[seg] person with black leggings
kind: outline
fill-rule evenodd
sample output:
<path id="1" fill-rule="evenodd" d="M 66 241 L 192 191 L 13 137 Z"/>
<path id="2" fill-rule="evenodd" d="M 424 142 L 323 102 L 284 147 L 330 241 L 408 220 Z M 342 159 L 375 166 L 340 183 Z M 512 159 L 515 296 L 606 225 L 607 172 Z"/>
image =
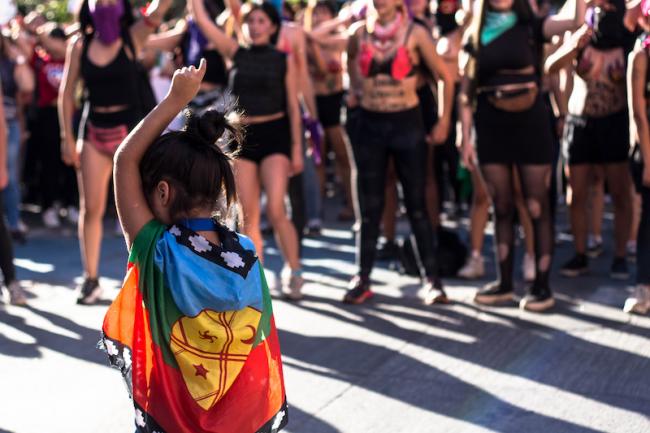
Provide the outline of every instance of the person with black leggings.
<path id="1" fill-rule="evenodd" d="M 80 196 L 79 237 L 85 276 L 77 302 L 84 305 L 97 303 L 102 291 L 98 279 L 98 270 L 105 209 L 113 167 L 113 156 L 116 149 L 129 132 L 146 114 L 143 108 L 142 87 L 147 83 L 143 83 L 137 61 L 145 41 L 162 20 L 163 15 L 171 4 L 171 0 L 154 0 L 148 7 L 145 15 L 141 19 L 135 20 L 130 0 L 83 0 L 78 17 L 82 34 L 69 44 L 65 64 L 58 104 L 59 120 L 61 126 L 62 158 L 66 164 L 77 168 Z M 84 83 L 84 108 L 78 135 L 79 145 L 73 126 L 75 91 L 80 80 Z"/>
<path id="2" fill-rule="evenodd" d="M 449 302 L 438 275 L 435 254 L 435 240 L 431 222 L 425 204 L 425 181 L 428 149 L 426 139 L 431 131 L 425 131 L 416 90 L 419 70 L 422 62 L 440 78 L 440 119 L 431 134 L 433 142 L 441 142 L 447 137 L 450 124 L 450 108 L 453 96 L 453 80 L 443 61 L 435 52 L 434 42 L 427 30 L 411 21 L 399 0 L 373 1 L 374 9 L 366 20 L 365 25 L 358 28 L 350 39 L 348 57 L 351 86 L 348 105 L 361 107 L 352 148 L 357 171 L 357 185 L 361 224 L 357 240 L 357 259 L 359 270 L 344 298 L 344 302 L 359 304 L 371 298 L 370 275 L 374 263 L 384 201 L 386 174 L 389 158 L 392 158 L 399 180 L 402 184 L 407 211 L 426 279 L 423 288 L 426 304 Z"/>
<path id="3" fill-rule="evenodd" d="M 0 270 L 2 271 L 3 281 L 9 292 L 10 296 L 10 302 L 15 305 L 26 305 L 26 297 L 24 292 L 16 278 L 15 267 L 13 261 L 14 257 L 12 241 L 10 233 L 5 223 L 5 219 L 0 216 Z M 2 92 L 0 90 L 0 190 L 4 190 L 7 186 L 9 179 L 7 161 L 7 127 L 5 122 Z M 2 209 L 2 198 L 3 194 L 0 194 L 0 209 Z"/>
<path id="4" fill-rule="evenodd" d="M 549 195 L 553 149 L 550 122 L 540 93 L 542 44 L 552 36 L 574 28 L 584 15 L 584 4 L 582 0 L 576 1 L 575 18 L 570 20 L 562 20 L 554 16 L 539 18 L 534 15 L 527 0 L 478 0 L 478 13 L 469 30 L 469 40 L 465 50 L 467 56 L 460 98 L 464 164 L 470 169 L 476 168 L 476 156 L 494 206 L 498 280 L 479 290 L 475 297 L 475 302 L 487 305 L 513 301 L 514 295 L 513 273 L 514 219 L 513 167 L 518 171 L 525 201 L 533 223 L 536 269 L 535 277 L 519 307 L 539 312 L 554 306 L 554 300 L 549 283 L 554 241 L 553 224 L 550 214 Z M 476 131 L 476 149 L 471 142 L 472 124 Z"/>

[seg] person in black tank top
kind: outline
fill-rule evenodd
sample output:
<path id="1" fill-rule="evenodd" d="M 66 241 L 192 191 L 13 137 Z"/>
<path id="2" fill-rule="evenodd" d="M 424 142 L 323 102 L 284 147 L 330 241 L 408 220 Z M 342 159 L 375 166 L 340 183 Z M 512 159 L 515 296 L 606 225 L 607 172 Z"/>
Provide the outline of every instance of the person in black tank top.
<path id="1" fill-rule="evenodd" d="M 255 4 L 245 13 L 244 30 L 248 40 L 246 47 L 227 36 L 214 22 L 206 11 L 203 0 L 192 0 L 191 6 L 194 19 L 205 36 L 223 56 L 233 61 L 229 79 L 229 87 L 237 101 L 246 129 L 246 138 L 235 164 L 237 189 L 243 212 L 241 230 L 252 239 L 262 259 L 263 243 L 260 228 L 260 185 L 264 188 L 268 199 L 266 213 L 277 237 L 285 261 L 292 273 L 283 281 L 283 292 L 291 299 L 300 299 L 303 281 L 298 249 L 298 239 L 296 229 L 287 216 L 284 201 L 290 176 L 301 173 L 303 166 L 301 119 L 297 94 L 297 82 L 292 62 L 288 62 L 287 55 L 274 48 L 281 23 L 277 10 L 269 3 Z"/>
<path id="2" fill-rule="evenodd" d="M 179 21 L 173 29 L 151 36 L 148 40 L 146 46 L 151 49 L 174 54 L 174 62 L 177 67 L 188 66 L 198 67 L 202 57 L 206 60 L 207 70 L 202 82 L 200 91 L 190 104 L 191 109 L 200 109 L 217 104 L 223 103 L 224 91 L 228 84 L 228 73 L 225 59 L 203 34 L 191 15 L 188 3 L 187 14 L 186 18 Z M 211 20 L 215 21 L 225 8 L 223 2 L 219 0 L 202 0 Z M 183 121 L 185 117 L 182 112 L 179 116 Z M 175 120 L 173 124 L 183 123 Z"/>
<path id="3" fill-rule="evenodd" d="M 494 205 L 497 261 L 499 268 L 498 281 L 479 290 L 474 301 L 485 305 L 513 301 L 514 214 L 515 210 L 513 168 L 518 171 L 526 204 L 533 224 L 536 268 L 535 278 L 519 307 L 533 311 L 542 311 L 555 305 L 549 282 L 554 241 L 553 222 L 550 215 L 549 192 L 553 144 L 549 117 L 539 91 L 541 79 L 541 45 L 549 38 L 578 26 L 583 20 L 585 6 L 583 0 L 576 0 L 573 19 L 563 20 L 553 16 L 543 18 L 535 17 L 527 0 L 479 0 L 479 14 L 474 19 L 465 51 L 467 58 L 461 92 L 461 115 L 464 164 L 470 169 L 476 168 L 476 155 Z M 471 140 L 472 123 L 476 131 L 476 151 Z"/>
<path id="4" fill-rule="evenodd" d="M 78 304 L 91 304 L 97 301 L 102 291 L 98 283 L 98 268 L 102 234 L 102 224 L 113 166 L 113 154 L 121 142 L 144 115 L 145 102 L 142 88 L 149 83 L 142 80 L 140 65 L 136 63 L 140 48 L 154 29 L 159 25 L 165 12 L 171 4 L 171 0 L 156 0 L 151 4 L 142 18 L 135 20 L 129 0 L 84 0 L 80 8 L 79 23 L 84 32 L 69 45 L 66 57 L 61 92 L 58 105 L 62 144 L 62 157 L 65 163 L 77 168 L 80 193 L 80 209 L 79 234 L 85 280 L 80 288 Z M 84 83 L 82 119 L 79 128 L 79 145 L 73 126 L 75 88 L 80 79 Z"/>
<path id="5" fill-rule="evenodd" d="M 650 51 L 647 44 L 650 40 L 647 34 L 642 42 L 633 52 L 630 57 L 627 76 L 628 96 L 631 100 L 630 106 L 632 110 L 631 140 L 634 144 L 631 161 L 632 174 L 636 189 L 641 196 L 641 215 L 637 234 L 636 287 L 635 294 L 626 300 L 623 311 L 640 314 L 647 314 L 650 310 L 650 119 Z M 647 15 L 644 19 L 648 21 Z"/>

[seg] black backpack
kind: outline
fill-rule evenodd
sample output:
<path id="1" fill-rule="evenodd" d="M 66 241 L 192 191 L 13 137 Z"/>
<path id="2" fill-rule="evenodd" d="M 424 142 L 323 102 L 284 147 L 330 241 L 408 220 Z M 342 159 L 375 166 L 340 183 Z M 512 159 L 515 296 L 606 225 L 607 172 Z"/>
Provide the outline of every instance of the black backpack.
<path id="1" fill-rule="evenodd" d="M 467 248 L 456 233 L 442 227 L 437 230 L 437 235 L 438 243 L 436 253 L 439 275 L 441 277 L 455 277 L 465 261 L 468 252 Z M 400 272 L 407 275 L 420 277 L 420 265 L 421 261 L 418 253 L 416 249 L 413 234 L 398 241 L 399 251 L 399 258 L 401 267 Z"/>

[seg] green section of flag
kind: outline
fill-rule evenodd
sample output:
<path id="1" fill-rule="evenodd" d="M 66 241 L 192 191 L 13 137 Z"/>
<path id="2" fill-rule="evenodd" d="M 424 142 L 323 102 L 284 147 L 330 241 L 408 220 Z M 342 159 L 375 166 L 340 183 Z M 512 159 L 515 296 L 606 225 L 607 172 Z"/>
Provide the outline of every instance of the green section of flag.
<path id="1" fill-rule="evenodd" d="M 269 291 L 263 268 L 260 263 L 259 268 L 263 302 L 263 309 L 253 347 L 254 348 L 266 339 L 270 335 L 271 329 L 271 319 L 273 314 L 271 297 Z"/>

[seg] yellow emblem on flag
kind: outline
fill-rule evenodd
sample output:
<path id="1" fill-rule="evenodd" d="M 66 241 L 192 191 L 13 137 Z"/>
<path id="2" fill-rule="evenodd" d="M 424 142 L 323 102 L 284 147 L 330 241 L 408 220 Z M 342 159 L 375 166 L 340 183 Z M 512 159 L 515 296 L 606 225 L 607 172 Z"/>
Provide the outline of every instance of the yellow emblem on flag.
<path id="1" fill-rule="evenodd" d="M 194 318 L 183 317 L 174 323 L 171 334 L 171 346 L 188 390 L 197 404 L 207 411 L 222 398 L 232 385 L 243 367 L 254 342 L 261 314 L 258 310 L 248 307 L 239 311 L 218 312 L 211 310 L 204 310 Z"/>

